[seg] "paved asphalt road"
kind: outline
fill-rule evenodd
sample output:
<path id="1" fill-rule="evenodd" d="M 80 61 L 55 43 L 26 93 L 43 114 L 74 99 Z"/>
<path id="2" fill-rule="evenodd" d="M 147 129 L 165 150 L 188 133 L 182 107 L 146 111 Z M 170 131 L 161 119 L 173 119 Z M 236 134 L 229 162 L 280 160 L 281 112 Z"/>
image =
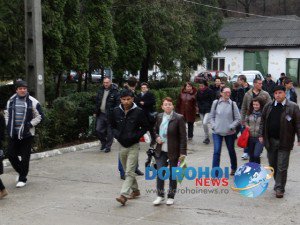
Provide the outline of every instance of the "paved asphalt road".
<path id="1" fill-rule="evenodd" d="M 268 189 L 263 195 L 257 198 L 246 198 L 229 188 L 233 185 L 231 176 L 228 187 L 217 189 L 218 193 L 204 193 L 209 190 L 214 190 L 214 187 L 198 188 L 202 193 L 195 194 L 191 193 L 180 193 L 175 196 L 175 205 L 171 206 L 162 205 L 154 207 L 151 202 L 156 198 L 155 194 L 145 191 L 155 188 L 155 181 L 146 181 L 142 175 L 138 177 L 141 193 L 141 197 L 135 200 L 130 200 L 124 208 L 114 199 L 118 196 L 122 183 L 117 170 L 118 146 L 115 142 L 111 153 L 106 154 L 98 150 L 98 146 L 81 151 L 64 154 L 31 162 L 27 186 L 21 189 L 15 189 L 15 183 L 16 173 L 9 167 L 5 169 L 5 174 L 1 176 L 9 192 L 8 196 L 0 201 L 0 225 L 8 225 L 79 224 L 123 224 L 149 225 L 172 224 L 271 224 L 300 224 L 300 180 L 299 176 L 300 166 L 300 147 L 296 146 L 291 155 L 286 194 L 283 199 L 276 199 L 272 189 L 274 182 L 272 178 Z M 195 129 L 195 136 L 193 141 L 188 143 L 188 165 L 197 167 L 202 166 L 211 166 L 212 156 L 212 144 L 208 145 L 202 144 L 203 136 L 202 126 L 198 125 Z M 184 190 L 187 188 L 196 190 L 195 182 L 185 180 L 177 187 Z M 140 167 L 144 172 L 144 164 L 146 157 L 146 147 L 144 143 L 140 152 Z M 220 167 L 229 166 L 229 157 L 226 149 L 223 145 L 223 153 Z M 242 150 L 237 147 L 238 164 L 242 165 L 245 161 L 241 161 Z M 262 164 L 267 165 L 266 152 L 264 151 L 262 158 Z"/>

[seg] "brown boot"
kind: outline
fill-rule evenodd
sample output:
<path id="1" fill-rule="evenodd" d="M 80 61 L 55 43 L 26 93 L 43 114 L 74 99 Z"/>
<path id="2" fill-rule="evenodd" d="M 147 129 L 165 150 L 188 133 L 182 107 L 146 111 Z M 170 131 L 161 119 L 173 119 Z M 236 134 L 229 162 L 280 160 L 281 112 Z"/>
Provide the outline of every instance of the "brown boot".
<path id="1" fill-rule="evenodd" d="M 127 198 L 125 196 L 121 195 L 117 198 L 115 199 L 119 202 L 124 206 L 127 200 Z"/>
<path id="2" fill-rule="evenodd" d="M 140 196 L 140 192 L 141 191 L 137 190 L 135 191 L 134 191 L 131 193 L 129 198 L 127 199 L 134 199 Z"/>
<path id="3" fill-rule="evenodd" d="M 7 194 L 8 196 L 8 193 L 6 189 L 2 189 L 4 190 L 0 191 L 0 199 L 6 196 Z"/>

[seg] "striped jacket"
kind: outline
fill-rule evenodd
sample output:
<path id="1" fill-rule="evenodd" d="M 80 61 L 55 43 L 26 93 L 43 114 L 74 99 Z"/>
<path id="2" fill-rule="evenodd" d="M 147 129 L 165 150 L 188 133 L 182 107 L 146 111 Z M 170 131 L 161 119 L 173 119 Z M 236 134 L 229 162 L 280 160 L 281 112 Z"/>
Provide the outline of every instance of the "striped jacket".
<path id="1" fill-rule="evenodd" d="M 27 137 L 34 136 L 35 134 L 35 126 L 36 126 L 41 122 L 44 117 L 40 103 L 34 98 L 28 94 L 27 95 L 25 101 L 25 115 L 18 133 L 18 139 L 20 140 Z M 15 122 L 14 115 L 15 117 L 15 106 L 16 102 L 17 94 L 15 94 L 8 100 L 5 112 L 5 120 L 7 128 L 7 132 L 12 139 L 13 137 Z"/>

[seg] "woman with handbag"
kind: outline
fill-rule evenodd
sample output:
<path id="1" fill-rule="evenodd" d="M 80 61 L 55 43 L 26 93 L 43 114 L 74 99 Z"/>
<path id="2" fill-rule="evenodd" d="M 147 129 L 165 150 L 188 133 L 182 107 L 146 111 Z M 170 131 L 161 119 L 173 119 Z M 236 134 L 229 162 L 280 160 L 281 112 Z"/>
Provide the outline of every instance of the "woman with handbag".
<path id="1" fill-rule="evenodd" d="M 261 119 L 263 106 L 263 100 L 259 97 L 255 97 L 251 102 L 250 107 L 245 120 L 245 125 L 249 130 L 250 135 L 249 138 L 248 143 L 249 155 L 250 157 L 249 162 L 254 162 L 260 164 L 260 156 L 263 150 L 264 145 L 260 143 L 259 138 L 259 130 Z"/>
<path id="2" fill-rule="evenodd" d="M 2 143 L 4 139 L 5 125 L 5 121 L 4 116 L 2 111 L 0 111 L 0 175 L 3 174 L 3 163 L 2 161 L 4 156 L 3 153 L 2 147 Z M 0 199 L 6 196 L 8 193 L 4 186 L 2 181 L 0 177 Z"/>
<path id="3" fill-rule="evenodd" d="M 154 132 L 155 132 L 157 145 L 155 151 L 155 158 L 158 171 L 161 167 L 169 167 L 170 173 L 169 179 L 170 181 L 169 185 L 168 198 L 166 202 L 167 205 L 172 205 L 174 202 L 174 198 L 176 193 L 177 185 L 177 180 L 172 180 L 172 168 L 177 167 L 178 161 L 182 162 L 184 160 L 187 153 L 187 143 L 185 121 L 183 116 L 174 112 L 174 107 L 172 98 L 166 97 L 162 102 L 162 108 L 164 112 L 159 114 L 156 121 Z M 161 204 L 164 199 L 164 181 L 157 176 L 157 193 L 158 197 L 156 199 L 153 203 L 155 205 Z"/>

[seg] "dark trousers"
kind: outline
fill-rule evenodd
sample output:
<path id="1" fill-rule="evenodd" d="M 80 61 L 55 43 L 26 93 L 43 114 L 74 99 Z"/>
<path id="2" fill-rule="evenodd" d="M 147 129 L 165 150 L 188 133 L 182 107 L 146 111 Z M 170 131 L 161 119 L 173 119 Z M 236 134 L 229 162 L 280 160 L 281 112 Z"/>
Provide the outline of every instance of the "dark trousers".
<path id="1" fill-rule="evenodd" d="M 223 136 L 217 134 L 213 134 L 214 150 L 213 156 L 213 160 L 212 167 L 218 167 L 220 166 L 220 162 L 222 143 L 224 137 L 225 141 L 229 153 L 231 165 L 231 169 L 234 170 L 238 169 L 237 168 L 237 159 L 234 145 L 235 139 L 235 134 L 231 135 Z"/>
<path id="2" fill-rule="evenodd" d="M 177 185 L 177 180 L 172 180 L 172 167 L 176 167 L 178 162 L 176 161 L 169 161 L 170 175 L 169 181 L 169 185 L 168 198 L 170 198 L 174 199 L 176 193 Z M 155 157 L 157 166 L 157 170 L 158 170 L 163 167 L 168 167 L 168 157 L 166 152 L 161 152 L 161 154 L 159 157 Z M 163 197 L 164 197 L 165 194 L 164 189 L 164 180 L 159 179 L 158 175 L 157 177 L 157 192 L 158 196 Z"/>
<path id="3" fill-rule="evenodd" d="M 12 139 L 10 138 L 8 146 L 8 158 L 12 166 L 19 175 L 19 181 L 26 182 L 29 169 L 29 165 L 31 150 L 32 149 L 33 137 L 29 137 L 21 140 L 16 139 Z M 20 156 L 22 160 L 20 160 L 18 156 Z"/>
<path id="4" fill-rule="evenodd" d="M 101 114 L 97 117 L 96 124 L 96 129 L 97 135 L 103 147 L 107 148 L 105 149 L 110 149 L 112 145 L 113 141 L 113 134 L 111 126 L 109 122 L 108 121 L 107 115 L 104 113 L 99 113 Z"/>
<path id="5" fill-rule="evenodd" d="M 254 162 L 260 164 L 260 154 L 262 153 L 263 149 L 263 144 L 261 144 L 258 138 L 259 137 L 249 137 L 248 146 L 249 154 L 250 158 L 249 162 Z"/>
<path id="6" fill-rule="evenodd" d="M 4 186 L 2 181 L 0 177 L 0 191 L 1 191 L 5 189 L 5 186 Z"/>
<path id="7" fill-rule="evenodd" d="M 188 128 L 188 138 L 193 138 L 194 124 L 194 122 L 187 122 Z"/>
<path id="8" fill-rule="evenodd" d="M 289 164 L 289 161 L 290 151 L 284 151 L 280 149 L 279 150 L 279 146 L 280 140 L 279 140 L 271 138 L 269 140 L 270 144 L 270 148 L 268 149 L 267 156 L 269 161 L 269 165 L 274 168 L 274 175 L 275 183 L 274 190 L 278 190 L 284 192 L 287 179 L 287 172 Z"/>

